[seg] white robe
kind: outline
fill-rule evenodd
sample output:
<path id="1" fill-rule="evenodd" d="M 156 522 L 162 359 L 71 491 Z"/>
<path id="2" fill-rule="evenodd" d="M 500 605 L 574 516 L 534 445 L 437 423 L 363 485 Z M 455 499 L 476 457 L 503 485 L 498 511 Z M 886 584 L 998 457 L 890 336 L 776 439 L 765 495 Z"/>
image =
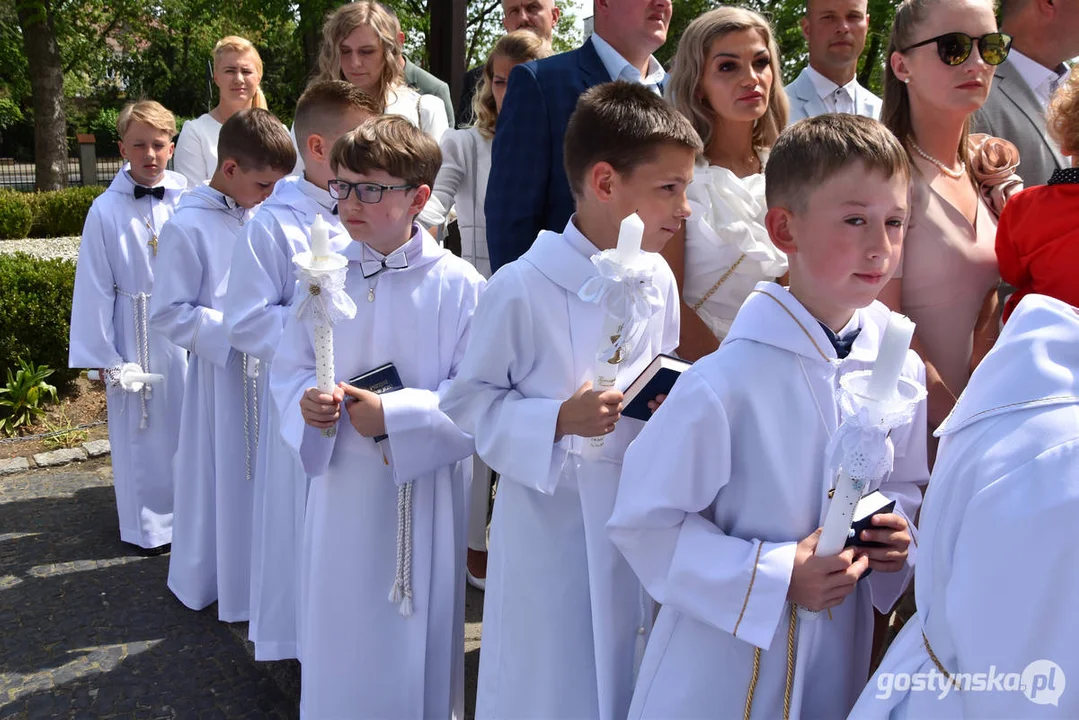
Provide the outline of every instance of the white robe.
<path id="1" fill-rule="evenodd" d="M 553 442 L 559 406 L 591 377 L 605 317 L 600 306 L 582 301 L 577 294 L 584 282 L 598 273 L 589 258 L 598 251 L 569 221 L 564 234 L 543 232 L 523 257 L 501 269 L 492 280 L 473 322 L 473 339 L 459 373 L 441 407 L 465 430 L 475 436 L 479 456 L 501 476 L 492 521 L 476 711 L 477 718 L 624 718 L 632 695 L 636 655 L 651 624 L 653 607 L 638 581 L 605 534 L 604 527 L 613 505 L 624 450 L 644 423 L 624 417 L 606 438 L 602 460 L 583 461 L 579 452 L 587 439 L 571 436 Z M 642 335 L 618 370 L 618 387 L 624 389 L 657 354 L 672 352 L 679 340 L 677 288 L 667 264 L 657 255 L 650 255 L 664 308 L 649 320 Z"/>
<path id="2" fill-rule="evenodd" d="M 1079 652 L 1076 648 L 1079 623 L 1074 607 L 1079 591 L 1079 551 L 1075 527 L 1079 506 L 1079 322 L 1075 308 L 1044 296 L 1031 295 L 1023 299 L 1009 319 L 994 349 L 983 359 L 949 417 L 936 432 L 942 439 L 920 519 L 921 545 L 915 583 L 917 610 L 900 632 L 850 715 L 854 718 L 1079 718 Z M 941 666 L 959 682 L 960 691 L 953 689 L 927 653 L 923 632 Z"/>
<path id="3" fill-rule="evenodd" d="M 857 311 L 850 327 L 862 327 L 848 358 L 839 361 L 821 326 L 789 292 L 774 283 L 762 282 L 746 301 L 719 350 L 694 364 L 679 380 L 670 396 L 627 452 L 618 499 L 608 527 L 614 541 L 662 608 L 647 647 L 629 718 L 728 718 L 743 717 L 756 647 L 763 649 L 752 709 L 753 718 L 783 718 L 791 606 L 787 597 L 796 544 L 823 524 L 831 482 L 825 480 L 825 449 L 840 420 L 835 395 L 842 373 L 869 368 L 877 353 L 889 313 L 879 301 Z M 872 607 L 889 610 L 905 588 L 914 558 L 913 544 L 904 571 L 870 574 L 843 603 L 824 614 L 797 620 L 790 717 L 839 718 L 849 712 L 868 675 L 873 627 Z M 912 423 L 892 432 L 896 464 L 878 489 L 897 500 L 896 511 L 912 519 L 921 500 L 917 484 L 927 481 L 925 401 L 921 402 Z M 925 367 L 910 351 L 902 373 L 921 382 Z"/>
<path id="4" fill-rule="evenodd" d="M 126 163 L 107 189 L 92 205 L 84 225 L 75 280 L 70 330 L 69 367 L 98 369 L 111 368 L 126 362 L 143 362 L 143 371 L 164 374 L 165 382 L 154 384 L 148 392 L 130 393 L 115 385 L 106 389 L 113 474 L 121 540 L 148 549 L 172 542 L 173 476 L 170 460 L 175 452 L 187 363 L 186 353 L 157 332 L 148 332 L 149 301 L 154 289 L 154 270 L 159 266 L 149 242 L 172 215 L 187 184 L 182 176 L 167 170 L 162 184 L 166 189 L 163 200 L 148 196 L 135 200 L 134 186 Z"/>
<path id="5" fill-rule="evenodd" d="M 253 482 L 248 476 L 248 462 L 254 471 L 257 408 L 251 407 L 255 393 L 254 384 L 244 373 L 244 356 L 230 347 L 222 313 L 233 247 L 252 211 L 227 207 L 224 195 L 204 184 L 189 191 L 161 235 L 161 264 L 168 270 L 159 273 L 151 314 L 151 326 L 191 353 L 174 468 L 176 475 L 174 534 L 167 586 L 190 609 L 200 610 L 218 600 L 218 618 L 229 623 L 248 619 Z"/>
<path id="6" fill-rule="evenodd" d="M 313 334 L 309 324 L 290 315 L 272 367 L 271 384 L 284 438 L 299 453 L 311 481 L 304 531 L 300 603 L 302 662 L 301 714 L 306 719 L 405 718 L 463 717 L 465 465 L 460 462 L 472 454 L 474 443 L 438 409 L 439 397 L 455 373 L 468 340 L 470 319 L 485 281 L 468 263 L 439 248 L 429 234 L 419 230 L 405 246 L 409 266 L 364 279 L 358 261 L 376 257 L 358 241 L 342 251 L 350 260 L 345 289 L 357 304 L 357 316 L 334 327 L 335 370 L 339 382 L 392 361 L 406 389 L 381 396 L 388 438 L 379 445 L 354 431 L 344 408 L 333 439 L 304 424 L 298 405 L 304 391 L 316 385 Z M 389 599 L 397 565 L 398 486 L 412 482 L 411 550 L 412 614 L 406 617 Z"/>
<path id="7" fill-rule="evenodd" d="M 249 632 L 257 660 L 277 660 L 297 657 L 297 601 L 299 581 L 299 557 L 308 484 L 307 477 L 296 453 L 281 441 L 279 414 L 269 391 L 270 364 L 279 346 L 296 284 L 293 255 L 309 250 L 310 227 L 319 213 L 330 227 L 331 249 L 337 253 L 352 241 L 332 210 L 335 204 L 327 192 L 300 178 L 288 178 L 278 182 L 273 195 L 262 204 L 256 217 L 247 226 L 235 245 L 223 316 L 232 347 L 259 359 L 259 438 L 255 475 Z"/>

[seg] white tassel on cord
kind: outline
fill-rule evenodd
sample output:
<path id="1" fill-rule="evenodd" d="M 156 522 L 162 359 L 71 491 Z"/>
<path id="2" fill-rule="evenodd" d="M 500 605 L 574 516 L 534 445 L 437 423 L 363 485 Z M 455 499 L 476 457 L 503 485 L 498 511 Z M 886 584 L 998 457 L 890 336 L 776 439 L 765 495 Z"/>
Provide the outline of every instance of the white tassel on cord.
<path id="1" fill-rule="evenodd" d="M 412 481 L 398 487 L 398 503 L 397 508 L 398 518 L 395 579 L 389 595 L 389 602 L 399 605 L 399 611 L 402 616 L 411 616 L 413 609 L 413 597 L 411 572 L 412 554 Z"/>

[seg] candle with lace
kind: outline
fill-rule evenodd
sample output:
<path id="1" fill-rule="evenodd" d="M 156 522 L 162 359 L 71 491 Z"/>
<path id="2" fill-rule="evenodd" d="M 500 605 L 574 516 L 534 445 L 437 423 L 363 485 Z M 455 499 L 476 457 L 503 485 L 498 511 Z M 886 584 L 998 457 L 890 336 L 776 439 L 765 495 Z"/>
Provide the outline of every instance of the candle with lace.
<path id="1" fill-rule="evenodd" d="M 332 394 L 336 385 L 334 361 L 333 326 L 338 321 L 355 317 L 356 305 L 345 291 L 345 282 L 348 264 L 346 258 L 329 250 L 329 226 L 318 213 L 311 227 L 311 250 L 296 254 L 293 259 L 302 295 L 294 306 L 297 316 L 311 323 L 313 331 L 316 366 L 316 386 L 323 393 Z M 332 437 L 337 433 L 334 427 L 322 431 L 325 437 Z"/>

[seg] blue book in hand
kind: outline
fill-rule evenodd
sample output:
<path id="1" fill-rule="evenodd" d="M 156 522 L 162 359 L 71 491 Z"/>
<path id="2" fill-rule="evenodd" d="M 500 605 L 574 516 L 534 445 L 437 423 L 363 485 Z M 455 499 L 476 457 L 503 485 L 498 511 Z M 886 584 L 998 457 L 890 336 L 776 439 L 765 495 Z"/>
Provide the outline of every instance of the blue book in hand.
<path id="1" fill-rule="evenodd" d="M 662 354 L 655 358 L 629 386 L 624 393 L 622 416 L 648 421 L 653 413 L 647 405 L 658 396 L 669 394 L 678 378 L 692 364 L 671 356 Z"/>
<path id="2" fill-rule="evenodd" d="M 351 378 L 347 381 L 349 385 L 380 395 L 399 390 L 404 388 L 395 365 L 391 362 Z M 373 438 L 376 443 L 386 440 L 388 436 L 383 435 Z"/>

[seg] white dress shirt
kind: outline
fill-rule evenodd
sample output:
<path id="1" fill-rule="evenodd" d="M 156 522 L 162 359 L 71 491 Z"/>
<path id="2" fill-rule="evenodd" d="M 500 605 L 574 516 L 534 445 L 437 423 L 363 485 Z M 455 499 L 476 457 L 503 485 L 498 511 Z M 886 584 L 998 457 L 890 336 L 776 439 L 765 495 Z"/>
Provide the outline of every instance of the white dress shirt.
<path id="1" fill-rule="evenodd" d="M 659 84 L 666 78 L 666 72 L 653 55 L 649 57 L 647 74 L 642 77 L 639 68 L 635 67 L 598 34 L 593 33 L 591 37 L 595 49 L 613 82 L 619 80 L 644 84 L 660 94 Z"/>
<path id="2" fill-rule="evenodd" d="M 1009 53 L 1008 58 L 1034 93 L 1043 108 L 1047 108 L 1051 97 L 1056 88 L 1066 80 L 1070 71 L 1068 67 L 1063 64 L 1057 69 L 1047 68 L 1017 50 L 1013 48 Z"/>
<path id="3" fill-rule="evenodd" d="M 857 105 L 857 94 L 860 87 L 855 76 L 849 82 L 841 86 L 821 74 L 812 67 L 807 65 L 805 70 L 820 98 L 829 112 L 855 114 Z"/>

